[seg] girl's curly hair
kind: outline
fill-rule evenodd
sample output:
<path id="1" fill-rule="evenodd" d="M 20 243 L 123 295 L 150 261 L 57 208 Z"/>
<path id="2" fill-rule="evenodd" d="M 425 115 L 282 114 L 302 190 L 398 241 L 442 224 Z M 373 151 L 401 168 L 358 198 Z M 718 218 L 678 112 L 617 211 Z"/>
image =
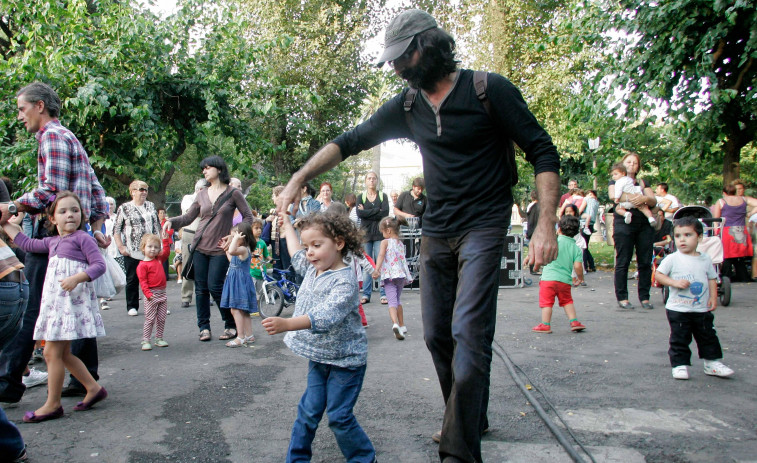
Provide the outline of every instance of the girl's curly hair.
<path id="1" fill-rule="evenodd" d="M 296 223 L 295 227 L 301 231 L 311 228 L 317 228 L 327 237 L 333 240 L 339 238 L 343 240 L 345 244 L 341 251 L 342 256 L 346 256 L 349 251 L 362 256 L 362 250 L 363 234 L 348 217 L 342 214 L 330 214 L 328 211 L 324 213 L 316 213 L 310 214 L 302 218 Z"/>

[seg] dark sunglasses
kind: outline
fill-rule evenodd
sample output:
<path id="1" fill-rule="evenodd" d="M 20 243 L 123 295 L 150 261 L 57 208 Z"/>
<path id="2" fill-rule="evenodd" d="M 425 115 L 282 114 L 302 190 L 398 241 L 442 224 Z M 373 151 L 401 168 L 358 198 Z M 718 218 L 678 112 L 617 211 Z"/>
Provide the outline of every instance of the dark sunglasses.
<path id="1" fill-rule="evenodd" d="M 148 189 L 146 188 L 139 188 L 135 191 L 144 192 L 148 192 Z"/>

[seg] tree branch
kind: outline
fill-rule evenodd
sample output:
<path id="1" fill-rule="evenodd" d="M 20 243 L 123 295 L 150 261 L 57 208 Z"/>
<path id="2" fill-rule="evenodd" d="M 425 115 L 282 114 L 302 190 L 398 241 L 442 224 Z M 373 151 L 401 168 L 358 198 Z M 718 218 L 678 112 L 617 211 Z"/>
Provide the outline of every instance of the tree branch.
<path id="1" fill-rule="evenodd" d="M 738 77 L 734 85 L 730 88 L 739 91 L 742 84 L 745 76 L 751 67 L 755 59 L 750 57 L 743 69 L 739 73 Z"/>
<path id="2" fill-rule="evenodd" d="M 716 67 L 719 60 L 725 50 L 726 42 L 723 38 L 718 42 L 718 46 L 717 50 L 713 53 L 712 60 L 713 67 Z"/>

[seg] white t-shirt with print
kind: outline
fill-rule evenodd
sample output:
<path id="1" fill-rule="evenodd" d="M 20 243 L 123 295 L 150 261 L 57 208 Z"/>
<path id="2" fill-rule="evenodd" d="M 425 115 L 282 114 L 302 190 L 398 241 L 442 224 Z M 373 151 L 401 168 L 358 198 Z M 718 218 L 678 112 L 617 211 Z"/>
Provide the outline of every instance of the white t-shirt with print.
<path id="1" fill-rule="evenodd" d="M 683 254 L 678 251 L 664 258 L 656 271 L 676 280 L 685 279 L 691 283 L 688 289 L 680 289 L 670 286 L 670 294 L 665 307 L 669 310 L 680 312 L 705 312 L 709 311 L 708 303 L 709 299 L 709 280 L 718 278 L 709 255 L 701 253 L 697 256 Z"/>

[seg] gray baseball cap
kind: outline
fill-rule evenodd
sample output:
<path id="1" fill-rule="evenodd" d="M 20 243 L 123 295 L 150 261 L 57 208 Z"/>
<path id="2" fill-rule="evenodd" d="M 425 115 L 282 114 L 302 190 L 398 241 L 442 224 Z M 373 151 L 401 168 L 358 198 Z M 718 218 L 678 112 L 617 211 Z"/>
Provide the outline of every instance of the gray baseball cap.
<path id="1" fill-rule="evenodd" d="M 436 20 L 427 12 L 417 9 L 409 9 L 402 12 L 391 21 L 387 27 L 385 35 L 384 51 L 379 60 L 377 66 L 382 66 L 385 62 L 394 60 L 400 57 L 405 51 L 416 34 L 438 27 Z"/>

